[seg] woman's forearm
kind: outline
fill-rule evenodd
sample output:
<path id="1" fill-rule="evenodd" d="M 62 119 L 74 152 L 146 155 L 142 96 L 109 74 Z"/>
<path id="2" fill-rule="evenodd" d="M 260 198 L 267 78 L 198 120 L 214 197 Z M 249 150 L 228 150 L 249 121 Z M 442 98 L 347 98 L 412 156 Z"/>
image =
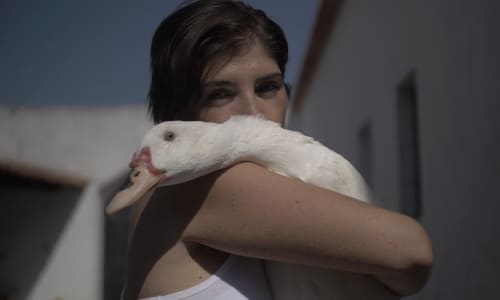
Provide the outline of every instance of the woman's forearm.
<path id="1" fill-rule="evenodd" d="M 432 264 L 432 248 L 429 238 L 420 224 L 407 216 L 358 201 L 346 196 L 274 174 L 252 164 L 240 164 L 222 173 L 216 180 L 204 203 L 184 232 L 185 239 L 236 254 L 324 267 L 356 273 L 371 275 L 398 294 L 412 293 L 422 285 Z"/>

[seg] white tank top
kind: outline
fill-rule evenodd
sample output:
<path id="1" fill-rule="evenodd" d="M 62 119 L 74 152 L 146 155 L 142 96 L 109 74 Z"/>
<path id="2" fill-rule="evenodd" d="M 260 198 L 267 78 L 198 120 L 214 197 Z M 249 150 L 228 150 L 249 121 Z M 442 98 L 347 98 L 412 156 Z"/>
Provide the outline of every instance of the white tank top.
<path id="1" fill-rule="evenodd" d="M 143 298 L 140 300 L 178 300 L 182 299 L 189 300 L 248 300 L 252 299 L 259 300 L 272 300 L 271 290 L 269 286 L 264 268 L 264 261 L 257 259 L 231 255 L 215 273 L 205 280 L 198 284 L 189 288 L 174 293 L 155 297 Z"/>

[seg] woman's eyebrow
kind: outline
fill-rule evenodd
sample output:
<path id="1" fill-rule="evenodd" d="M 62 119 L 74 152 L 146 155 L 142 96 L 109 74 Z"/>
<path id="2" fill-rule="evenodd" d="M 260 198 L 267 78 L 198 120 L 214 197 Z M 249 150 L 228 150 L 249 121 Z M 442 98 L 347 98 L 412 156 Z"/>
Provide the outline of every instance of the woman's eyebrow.
<path id="1" fill-rule="evenodd" d="M 283 80 L 283 74 L 280 72 L 276 72 L 278 73 L 274 73 L 270 74 L 257 78 L 256 82 L 260 82 L 270 80 Z"/>
<path id="2" fill-rule="evenodd" d="M 235 85 L 235 83 L 229 80 L 211 80 L 213 81 L 208 81 L 202 84 L 202 88 L 212 87 L 229 86 Z M 260 82 L 268 80 L 283 80 L 283 75 L 281 72 L 277 72 L 258 77 L 255 82 Z"/>
<path id="3" fill-rule="evenodd" d="M 223 86 L 234 85 L 234 83 L 230 81 L 222 80 L 215 80 L 213 81 L 209 81 L 202 84 L 202 88 L 213 87 L 218 87 Z"/>

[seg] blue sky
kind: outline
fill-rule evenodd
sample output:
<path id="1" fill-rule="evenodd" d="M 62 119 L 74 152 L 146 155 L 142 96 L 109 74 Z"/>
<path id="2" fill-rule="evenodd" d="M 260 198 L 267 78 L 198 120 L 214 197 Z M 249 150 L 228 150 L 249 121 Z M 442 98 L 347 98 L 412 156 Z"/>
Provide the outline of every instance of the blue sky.
<path id="1" fill-rule="evenodd" d="M 150 40 L 156 27 L 166 15 L 172 11 L 181 1 L 117 1 L 88 0 L 84 1 L 54 0 L 44 1 L 32 0 L 2 1 L 0 3 L 0 17 L 3 23 L 0 27 L 0 105 L 12 107 L 25 106 L 66 105 L 96 105 L 145 104 L 149 77 L 148 65 Z M 298 0 L 254 0 L 247 3 L 265 11 L 273 19 L 283 27 L 289 41 L 290 57 L 286 77 L 293 85 L 296 81 L 307 46 L 319 0 L 308 1 Z"/>

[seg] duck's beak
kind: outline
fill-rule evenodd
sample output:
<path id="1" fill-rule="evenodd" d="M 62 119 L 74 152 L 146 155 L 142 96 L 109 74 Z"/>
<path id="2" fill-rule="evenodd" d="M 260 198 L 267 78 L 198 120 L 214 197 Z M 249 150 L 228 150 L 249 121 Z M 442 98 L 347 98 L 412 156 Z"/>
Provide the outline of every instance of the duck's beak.
<path id="1" fill-rule="evenodd" d="M 130 179 L 132 183 L 129 187 L 117 193 L 112 199 L 106 208 L 106 213 L 109 215 L 113 214 L 133 204 L 140 199 L 152 188 L 156 185 L 162 180 L 162 176 L 155 175 L 150 172 L 146 164 L 141 163 L 136 166 L 133 170 L 130 176 Z"/>

